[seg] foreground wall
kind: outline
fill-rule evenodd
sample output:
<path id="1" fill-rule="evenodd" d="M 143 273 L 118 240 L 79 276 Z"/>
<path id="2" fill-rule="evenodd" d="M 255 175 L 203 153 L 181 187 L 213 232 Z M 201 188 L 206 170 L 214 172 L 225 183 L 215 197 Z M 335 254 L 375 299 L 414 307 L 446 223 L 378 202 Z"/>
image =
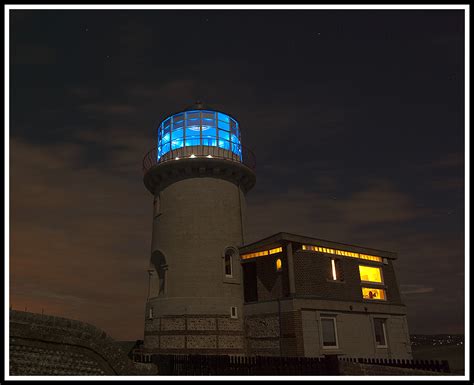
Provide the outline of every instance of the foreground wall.
<path id="1" fill-rule="evenodd" d="M 10 375 L 147 375 L 156 374 L 156 365 L 135 365 L 117 345 L 116 342 L 103 331 L 89 324 L 74 320 L 58 317 L 11 310 L 10 315 Z"/>

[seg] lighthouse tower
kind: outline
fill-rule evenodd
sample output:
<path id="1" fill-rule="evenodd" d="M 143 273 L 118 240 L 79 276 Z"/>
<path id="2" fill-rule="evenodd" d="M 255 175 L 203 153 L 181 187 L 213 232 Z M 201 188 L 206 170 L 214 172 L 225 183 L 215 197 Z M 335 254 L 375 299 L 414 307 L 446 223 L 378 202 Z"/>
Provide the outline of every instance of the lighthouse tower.
<path id="1" fill-rule="evenodd" d="M 159 125 L 157 146 L 145 156 L 143 164 L 145 186 L 154 196 L 151 255 L 149 269 L 149 284 L 145 315 L 144 349 L 150 352 L 166 354 L 245 354 L 245 345 L 242 316 L 243 296 L 241 271 L 238 248 L 244 241 L 245 205 L 245 195 L 255 184 L 255 157 L 241 145 L 241 130 L 238 121 L 228 114 L 209 108 L 199 102 L 194 105 L 163 120 Z"/>

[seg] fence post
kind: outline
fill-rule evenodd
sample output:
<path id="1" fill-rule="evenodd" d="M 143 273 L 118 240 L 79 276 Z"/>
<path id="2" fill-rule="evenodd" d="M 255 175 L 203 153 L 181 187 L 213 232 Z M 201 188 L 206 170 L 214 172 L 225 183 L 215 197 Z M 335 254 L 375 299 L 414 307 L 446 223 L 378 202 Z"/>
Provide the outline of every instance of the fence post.
<path id="1" fill-rule="evenodd" d="M 446 373 L 450 373 L 450 371 L 449 364 L 447 360 L 443 360 L 441 361 L 442 367 L 442 371 Z"/>
<path id="2" fill-rule="evenodd" d="M 325 355 L 325 359 L 326 369 L 328 375 L 338 375 L 340 374 L 339 367 L 338 356 L 337 354 L 334 354 L 330 355 Z"/>

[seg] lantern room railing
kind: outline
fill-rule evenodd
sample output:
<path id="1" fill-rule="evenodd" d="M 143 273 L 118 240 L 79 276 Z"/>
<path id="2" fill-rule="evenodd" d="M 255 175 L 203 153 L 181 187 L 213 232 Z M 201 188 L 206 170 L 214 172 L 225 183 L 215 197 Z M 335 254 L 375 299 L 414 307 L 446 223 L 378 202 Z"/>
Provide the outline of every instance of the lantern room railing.
<path id="1" fill-rule="evenodd" d="M 183 147 L 168 151 L 159 158 L 157 147 L 152 148 L 145 156 L 144 155 L 142 168 L 145 175 L 153 166 L 167 162 L 178 161 L 182 159 L 191 158 L 211 158 L 222 159 L 235 162 L 242 163 L 253 171 L 256 169 L 256 158 L 252 151 L 239 143 L 237 143 L 230 141 L 225 141 L 226 143 L 221 147 L 200 145 Z"/>

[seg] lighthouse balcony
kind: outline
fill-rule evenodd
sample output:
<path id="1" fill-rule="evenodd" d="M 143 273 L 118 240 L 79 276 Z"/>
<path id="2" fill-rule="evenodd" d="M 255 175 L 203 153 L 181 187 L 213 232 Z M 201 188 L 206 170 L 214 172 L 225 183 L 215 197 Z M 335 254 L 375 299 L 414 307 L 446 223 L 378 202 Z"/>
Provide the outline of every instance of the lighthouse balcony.
<path id="1" fill-rule="evenodd" d="M 143 160 L 143 171 L 145 174 L 153 167 L 163 163 L 173 162 L 177 162 L 184 159 L 221 159 L 240 163 L 254 171 L 256 167 L 256 160 L 253 152 L 237 142 L 223 140 L 219 140 L 219 146 L 211 145 L 190 145 L 172 149 L 164 153 L 156 147 L 150 150 L 145 156 Z"/>

